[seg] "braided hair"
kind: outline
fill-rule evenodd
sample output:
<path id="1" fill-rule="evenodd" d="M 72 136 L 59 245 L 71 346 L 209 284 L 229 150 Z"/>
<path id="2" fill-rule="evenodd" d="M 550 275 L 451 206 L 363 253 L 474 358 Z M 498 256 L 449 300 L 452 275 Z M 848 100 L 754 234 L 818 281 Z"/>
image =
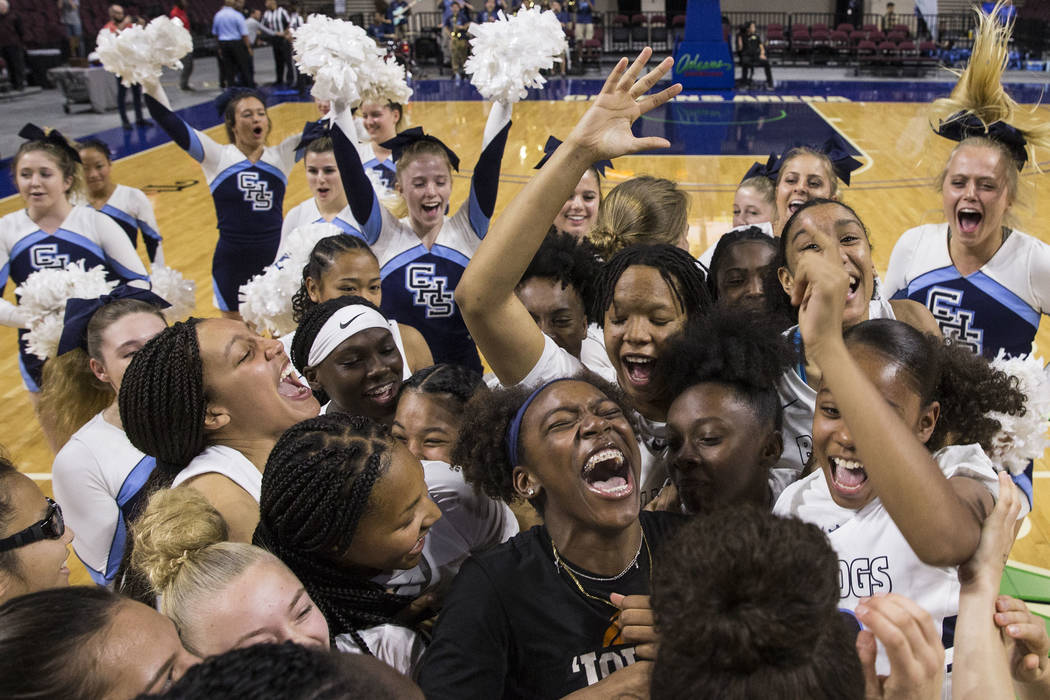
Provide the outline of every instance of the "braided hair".
<path id="1" fill-rule="evenodd" d="M 703 272 L 695 259 L 687 252 L 677 247 L 665 244 L 629 246 L 616 254 L 603 267 L 597 286 L 592 316 L 600 326 L 604 327 L 606 311 L 611 307 L 616 286 L 624 272 L 631 266 L 647 266 L 655 268 L 669 287 L 673 296 L 688 318 L 703 312 L 712 304 Z"/>
<path id="2" fill-rule="evenodd" d="M 739 243 L 748 242 L 758 242 L 769 246 L 775 257 L 777 250 L 777 244 L 775 240 L 756 226 L 734 228 L 728 232 L 719 239 L 711 259 L 707 280 L 708 289 L 713 301 L 718 301 L 718 273 L 728 257 L 731 249 Z"/>
<path id="3" fill-rule="evenodd" d="M 483 379 L 478 373 L 461 365 L 441 363 L 417 371 L 402 384 L 402 392 L 412 390 L 427 394 L 446 396 L 456 403 L 456 411 L 461 411 L 478 390 L 486 388 Z"/>
<path id="4" fill-rule="evenodd" d="M 358 631 L 372 626 L 394 622 L 394 618 L 413 598 L 387 593 L 382 586 L 335 563 L 332 554 L 346 552 L 353 540 L 360 518 L 368 509 L 373 486 L 389 467 L 393 440 L 387 427 L 364 417 L 332 413 L 304 421 L 287 430 L 274 446 L 263 473 L 260 503 L 260 520 L 252 541 L 276 555 L 294 572 L 327 619 L 332 637 L 347 632 L 364 654 L 372 652 Z"/>
<path id="5" fill-rule="evenodd" d="M 292 296 L 292 316 L 296 324 L 300 322 L 307 311 L 318 304 L 310 298 L 305 281 L 309 278 L 320 280 L 324 272 L 333 265 L 339 256 L 345 253 L 363 251 L 375 258 L 374 254 L 369 247 L 366 242 L 356 236 L 344 234 L 338 234 L 323 238 L 316 243 L 302 272 L 302 280 L 299 290 Z"/>
<path id="6" fill-rule="evenodd" d="M 580 296 L 589 320 L 594 306 L 594 298 L 601 267 L 597 252 L 593 245 L 585 239 L 578 239 L 573 235 L 552 230 L 546 237 L 519 281 L 519 287 L 532 278 L 549 279 L 561 283 L 562 290 L 571 285 Z"/>

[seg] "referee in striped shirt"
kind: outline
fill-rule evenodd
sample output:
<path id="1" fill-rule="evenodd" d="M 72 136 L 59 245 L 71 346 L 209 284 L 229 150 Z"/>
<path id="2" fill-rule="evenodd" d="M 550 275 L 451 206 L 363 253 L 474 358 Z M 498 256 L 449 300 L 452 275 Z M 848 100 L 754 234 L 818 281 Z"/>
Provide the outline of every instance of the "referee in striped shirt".
<path id="1" fill-rule="evenodd" d="M 276 0 L 266 0 L 266 9 L 262 19 L 262 25 L 274 33 L 269 39 L 273 49 L 275 68 L 275 84 L 282 85 L 290 85 L 294 83 L 294 77 L 289 37 L 290 19 L 286 10 L 282 7 L 278 7 Z"/>

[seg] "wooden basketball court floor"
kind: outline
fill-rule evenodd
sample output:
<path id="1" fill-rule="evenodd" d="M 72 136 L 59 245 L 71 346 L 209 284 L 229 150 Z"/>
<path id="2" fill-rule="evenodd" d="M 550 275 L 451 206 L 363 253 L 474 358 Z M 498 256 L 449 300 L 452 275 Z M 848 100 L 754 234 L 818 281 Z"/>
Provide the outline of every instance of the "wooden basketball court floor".
<path id="1" fill-rule="evenodd" d="M 942 221 L 939 195 L 931 182 L 947 155 L 950 144 L 929 135 L 927 104 L 900 102 L 831 102 L 809 103 L 816 116 L 834 127 L 857 149 L 864 164 L 842 197 L 856 209 L 870 229 L 877 268 L 884 273 L 895 239 L 905 230 L 917 224 Z M 198 316 L 218 315 L 211 301 L 210 262 L 217 236 L 212 201 L 198 165 L 175 145 L 169 143 L 119 159 L 112 168 L 115 181 L 149 191 L 163 237 L 167 263 L 196 281 Z M 674 179 L 691 196 L 692 252 L 699 254 L 729 227 L 734 187 L 751 163 L 766 155 L 758 152 L 744 155 L 670 155 L 617 158 L 604 187 L 641 173 Z M 565 99 L 556 101 L 525 101 L 515 106 L 514 121 L 503 162 L 497 214 L 530 177 L 549 133 L 563 138 L 588 105 L 581 99 Z M 15 330 L 0 326 L 0 376 L 4 377 L 0 419 L 4 428 L 3 443 L 20 470 L 30 474 L 49 495 L 52 455 L 44 442 L 17 369 Z M 408 121 L 442 137 L 461 157 L 463 168 L 455 179 L 452 207 L 465 199 L 470 170 L 479 153 L 481 130 L 488 106 L 476 101 L 415 102 L 407 108 Z M 1040 459 L 1035 469 L 1035 509 L 1025 520 L 1012 553 L 1016 573 L 1035 573 L 1050 600 L 1050 539 L 1050 467 Z M 1031 169 L 1024 171 L 1022 203 L 1015 208 L 1018 228 L 1050 243 L 1050 176 Z M 274 126 L 271 144 L 300 128 L 305 120 L 318 118 L 312 103 L 290 102 L 270 108 Z M 286 211 L 309 196 L 302 165 L 298 165 L 290 178 L 284 205 Z M 1045 359 L 1050 359 L 1050 323 L 1044 318 L 1037 341 Z M 90 583 L 87 575 L 74 556 L 70 558 L 74 583 Z M 0 200 L 0 216 L 23 205 L 17 195 Z M 226 140 L 220 125 L 207 132 L 221 142 Z M 1043 119 L 1050 119 L 1050 107 L 1039 107 Z M 4 297 L 13 298 L 10 283 Z"/>

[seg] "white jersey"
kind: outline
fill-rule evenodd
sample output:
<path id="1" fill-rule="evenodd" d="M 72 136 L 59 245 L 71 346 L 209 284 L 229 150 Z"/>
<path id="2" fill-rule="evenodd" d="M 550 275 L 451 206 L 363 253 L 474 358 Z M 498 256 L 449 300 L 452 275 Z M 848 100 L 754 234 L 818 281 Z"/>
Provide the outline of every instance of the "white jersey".
<path id="1" fill-rule="evenodd" d="M 153 208 L 148 196 L 141 190 L 120 184 L 118 184 L 111 195 L 98 211 L 109 216 L 120 225 L 135 246 L 137 238 L 137 232 L 141 230 L 152 265 L 164 265 L 163 251 L 161 245 L 161 237 Z"/>
<path id="2" fill-rule="evenodd" d="M 374 656 L 407 677 L 414 679 L 424 652 L 426 648 L 426 644 L 420 635 L 411 629 L 396 624 L 384 624 L 357 631 Z M 349 634 L 340 634 L 335 639 L 336 648 L 341 652 L 354 653 L 363 653 Z"/>
<path id="3" fill-rule="evenodd" d="M 946 665 L 951 666 L 955 621 L 958 610 L 959 587 L 957 567 L 935 567 L 922 563 L 877 497 L 858 511 L 840 507 L 833 501 L 823 470 L 819 470 L 787 487 L 776 502 L 773 513 L 780 516 L 794 516 L 821 527 L 839 558 L 840 607 L 853 610 L 861 599 L 875 594 L 894 592 L 908 597 L 929 613 L 940 631 L 946 651 Z M 946 447 L 933 455 L 945 477 L 964 476 L 977 480 L 998 498 L 998 483 L 995 468 L 978 444 Z M 876 672 L 885 675 L 890 671 L 885 651 L 880 643 Z M 945 687 L 950 689 L 950 675 Z"/>
<path id="4" fill-rule="evenodd" d="M 358 153 L 363 166 L 367 170 L 373 170 L 388 188 L 394 189 L 396 181 L 396 166 L 391 155 L 384 160 L 380 161 L 375 154 L 371 141 L 364 141 L 357 144 Z M 358 133 L 368 133 L 361 127 Z"/>
<path id="5" fill-rule="evenodd" d="M 581 345 L 580 360 L 585 367 L 605 380 L 613 384 L 617 383 L 616 371 L 608 356 L 605 345 L 603 329 L 596 324 L 589 324 L 587 334 Z"/>
<path id="6" fill-rule="evenodd" d="M 120 565 L 128 535 L 126 525 L 129 509 L 155 467 L 156 460 L 133 447 L 122 429 L 107 422 L 100 412 L 76 432 L 56 455 L 52 469 L 55 498 L 62 506 L 65 519 L 76 533 L 72 547 L 97 585 L 110 585 Z"/>
<path id="7" fill-rule="evenodd" d="M 308 224 L 319 223 L 330 223 L 348 234 L 363 238 L 360 228 L 353 216 L 348 205 L 341 209 L 330 222 L 321 215 L 315 198 L 311 197 L 291 209 L 285 216 L 283 221 L 277 259 L 282 257 L 287 236 L 298 227 Z"/>
<path id="8" fill-rule="evenodd" d="M 788 370 L 782 375 L 777 388 L 783 409 L 783 434 L 784 448 L 780 459 L 772 469 L 771 480 L 775 499 L 784 486 L 796 480 L 807 463 L 812 452 L 812 427 L 817 392 L 806 382 L 804 366 L 797 366 Z M 887 318 L 894 320 L 895 316 L 889 302 L 878 298 L 869 303 L 869 319 Z M 785 331 L 785 335 L 800 344 L 799 328 L 795 326 Z"/>
<path id="9" fill-rule="evenodd" d="M 258 504 L 261 493 L 262 472 L 240 452 L 230 447 L 219 445 L 213 445 L 208 447 L 190 462 L 172 481 L 173 488 L 189 480 L 208 473 L 215 473 L 226 477 L 246 491 Z"/>
<path id="10" fill-rule="evenodd" d="M 915 300 L 929 308 L 944 335 L 989 358 L 994 358 L 1000 349 L 1013 356 L 1029 353 L 1042 315 L 1050 312 L 1050 245 L 1021 232 L 1011 231 L 996 253 L 977 271 L 964 277 L 960 274 L 950 257 L 948 243 L 948 223 L 919 226 L 904 233 L 893 248 L 883 291 L 888 298 Z"/>

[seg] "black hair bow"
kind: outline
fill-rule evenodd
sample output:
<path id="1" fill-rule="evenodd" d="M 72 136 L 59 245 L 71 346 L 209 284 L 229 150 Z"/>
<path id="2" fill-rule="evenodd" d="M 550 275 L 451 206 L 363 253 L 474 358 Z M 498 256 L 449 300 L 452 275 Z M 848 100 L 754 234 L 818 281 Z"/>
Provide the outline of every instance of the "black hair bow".
<path id="1" fill-rule="evenodd" d="M 303 129 L 301 138 L 295 149 L 297 153 L 305 148 L 311 143 L 316 140 L 330 135 L 330 129 L 331 123 L 326 117 L 319 120 L 306 122 Z"/>
<path id="2" fill-rule="evenodd" d="M 550 135 L 544 147 L 545 156 L 533 167 L 538 170 L 542 168 L 562 142 L 553 136 Z M 612 160 L 601 160 L 592 164 L 592 168 L 601 176 L 604 177 L 606 168 L 614 170 Z"/>
<path id="3" fill-rule="evenodd" d="M 753 177 L 763 176 L 775 182 L 777 179 L 781 162 L 776 153 L 770 153 L 769 157 L 766 163 L 756 162 L 752 165 L 744 176 L 741 181 L 742 182 Z"/>
<path id="4" fill-rule="evenodd" d="M 254 97 L 258 99 L 265 105 L 265 99 L 259 92 L 253 89 L 244 87 L 233 87 L 228 89 L 215 98 L 214 104 L 220 117 L 225 118 L 225 113 L 229 104 L 236 99 L 243 97 Z"/>
<path id="5" fill-rule="evenodd" d="M 42 141 L 53 145 L 68 153 L 73 160 L 78 163 L 82 162 L 79 152 L 71 144 L 61 133 L 53 129 L 45 134 L 44 130 L 32 123 L 26 123 L 18 133 L 19 137 L 32 141 Z"/>
<path id="6" fill-rule="evenodd" d="M 108 294 L 92 299 L 71 298 L 67 300 L 63 322 L 63 329 L 56 354 L 61 355 L 79 347 L 86 349 L 86 331 L 91 318 L 100 308 L 120 299 L 137 299 L 161 308 L 170 307 L 170 303 L 148 289 L 124 285 L 115 288 Z"/>
<path id="7" fill-rule="evenodd" d="M 836 176 L 848 186 L 850 185 L 850 176 L 853 171 L 861 167 L 862 163 L 850 154 L 848 145 L 841 136 L 835 134 L 825 142 L 819 150 L 828 156 Z"/>
<path id="8" fill-rule="evenodd" d="M 395 137 L 380 144 L 381 147 L 391 150 L 394 162 L 399 160 L 404 150 L 413 144 L 422 141 L 427 141 L 437 144 L 446 152 L 453 170 L 459 171 L 459 157 L 448 146 L 435 136 L 424 133 L 421 127 L 413 127 L 398 133 Z"/>
<path id="9" fill-rule="evenodd" d="M 954 141 L 960 142 L 969 137 L 985 137 L 1002 144 L 1007 148 L 1014 160 L 1018 170 L 1022 170 L 1028 159 L 1027 142 L 1022 132 L 1004 121 L 998 121 L 988 125 L 984 124 L 975 114 L 963 112 L 957 112 L 941 122 L 935 130 L 937 134 Z"/>

